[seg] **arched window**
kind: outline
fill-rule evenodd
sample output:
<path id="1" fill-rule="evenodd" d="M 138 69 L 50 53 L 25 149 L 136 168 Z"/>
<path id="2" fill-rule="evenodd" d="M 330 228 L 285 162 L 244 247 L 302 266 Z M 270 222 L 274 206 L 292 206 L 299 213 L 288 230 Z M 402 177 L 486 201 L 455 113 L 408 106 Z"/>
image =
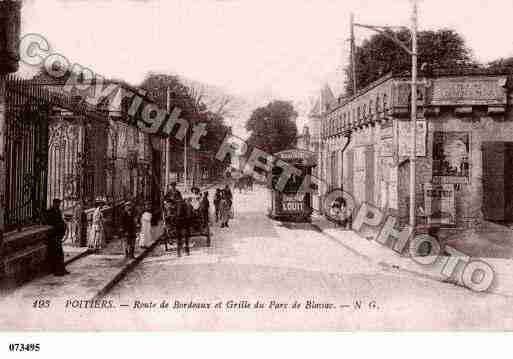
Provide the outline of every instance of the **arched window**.
<path id="1" fill-rule="evenodd" d="M 387 103 L 387 94 L 385 94 L 387 93 L 383 94 L 383 111 L 384 113 L 387 109 L 388 104 Z"/>

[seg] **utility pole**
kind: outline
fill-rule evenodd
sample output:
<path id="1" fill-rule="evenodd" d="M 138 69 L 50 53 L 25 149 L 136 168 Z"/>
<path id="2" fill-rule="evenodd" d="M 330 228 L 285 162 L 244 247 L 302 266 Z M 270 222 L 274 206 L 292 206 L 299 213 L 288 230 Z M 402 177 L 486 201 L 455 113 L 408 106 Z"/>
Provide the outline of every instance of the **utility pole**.
<path id="1" fill-rule="evenodd" d="M 417 0 L 411 0 L 413 4 L 412 18 L 412 22 L 410 30 L 412 41 L 412 46 L 411 50 L 394 35 L 390 35 L 387 30 L 399 28 L 391 26 L 378 26 L 366 25 L 354 23 L 351 15 L 351 39 L 353 39 L 353 28 L 356 26 L 372 30 L 381 34 L 393 41 L 410 55 L 412 59 L 411 82 L 411 122 L 410 120 L 412 140 L 411 141 L 410 166 L 410 171 L 409 216 L 411 229 L 415 231 L 416 223 L 416 158 L 417 110 L 418 66 L 417 62 L 418 56 L 418 7 Z M 357 86 L 353 83 L 354 89 Z"/>
<path id="2" fill-rule="evenodd" d="M 417 130 L 417 74 L 418 66 L 417 62 L 418 54 L 417 34 L 418 28 L 418 13 L 417 0 L 413 0 L 412 27 L 411 31 L 412 33 L 412 72 L 411 95 L 411 117 L 412 149 L 410 161 L 410 225 L 413 231 L 415 230 L 416 224 L 416 154 L 417 140 L 416 136 Z"/>
<path id="3" fill-rule="evenodd" d="M 183 191 L 187 192 L 188 190 L 187 170 L 188 162 L 187 150 L 188 144 L 187 137 L 188 133 L 185 134 L 184 143 L 184 188 L 185 190 Z"/>
<path id="4" fill-rule="evenodd" d="M 164 154 L 165 160 L 165 165 L 164 186 L 166 192 L 168 190 L 169 184 L 170 162 L 170 136 L 168 135 L 165 139 L 165 156 Z M 170 113 L 171 109 L 171 101 L 170 96 L 171 98 L 170 92 L 169 85 L 166 89 L 166 108 L 168 113 Z"/>
<path id="5" fill-rule="evenodd" d="M 351 66 L 353 89 L 353 95 L 356 95 L 357 89 L 356 67 L 355 62 L 355 47 L 354 26 L 354 15 L 355 14 L 351 13 L 350 18 L 350 56 Z"/>

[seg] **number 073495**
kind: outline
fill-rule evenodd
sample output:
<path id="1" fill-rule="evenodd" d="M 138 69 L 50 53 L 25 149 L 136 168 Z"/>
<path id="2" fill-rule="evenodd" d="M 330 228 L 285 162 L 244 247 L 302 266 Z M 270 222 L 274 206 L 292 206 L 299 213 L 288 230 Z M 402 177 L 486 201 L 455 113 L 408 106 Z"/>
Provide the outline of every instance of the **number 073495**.
<path id="1" fill-rule="evenodd" d="M 39 352 L 40 350 L 40 345 L 39 343 L 35 344 L 10 343 L 9 346 L 9 351 L 12 352 Z"/>

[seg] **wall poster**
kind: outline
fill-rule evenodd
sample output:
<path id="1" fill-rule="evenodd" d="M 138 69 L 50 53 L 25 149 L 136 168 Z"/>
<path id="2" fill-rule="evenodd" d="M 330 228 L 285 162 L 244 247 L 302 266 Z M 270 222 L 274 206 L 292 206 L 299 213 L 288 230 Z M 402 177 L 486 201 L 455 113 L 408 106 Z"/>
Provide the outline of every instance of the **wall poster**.
<path id="1" fill-rule="evenodd" d="M 453 184 L 424 184 L 424 197 L 428 224 L 455 225 L 456 223 L 455 194 Z"/>
<path id="2" fill-rule="evenodd" d="M 408 157 L 411 155 L 412 141 L 412 126 L 410 121 L 398 121 L 398 134 L 399 156 L 404 156 Z M 426 156 L 427 122 L 424 120 L 416 120 L 417 127 L 416 138 L 416 152 L 417 156 L 422 157 Z"/>
<path id="3" fill-rule="evenodd" d="M 434 132 L 433 137 L 433 177 L 443 183 L 469 183 L 470 177 L 470 156 L 471 140 L 469 132 Z"/>
<path id="4" fill-rule="evenodd" d="M 380 208 L 398 209 L 398 190 L 397 185 L 398 179 L 397 168 L 394 164 L 393 158 L 381 158 L 380 192 Z"/>
<path id="5" fill-rule="evenodd" d="M 383 124 L 381 127 L 381 139 L 380 156 L 383 157 L 392 157 L 394 152 L 394 127 L 395 126 L 391 125 L 386 126 L 386 128 Z"/>

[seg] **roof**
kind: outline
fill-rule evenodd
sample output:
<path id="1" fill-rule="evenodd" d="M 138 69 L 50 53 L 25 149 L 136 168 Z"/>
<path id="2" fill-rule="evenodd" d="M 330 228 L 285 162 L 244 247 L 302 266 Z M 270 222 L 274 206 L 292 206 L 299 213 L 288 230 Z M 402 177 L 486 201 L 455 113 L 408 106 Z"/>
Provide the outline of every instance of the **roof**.
<path id="1" fill-rule="evenodd" d="M 337 101 L 331 89 L 328 84 L 325 84 L 323 88 L 321 89 L 319 98 L 316 101 L 309 114 L 310 117 L 320 117 L 326 112 L 335 107 L 337 103 Z"/>

